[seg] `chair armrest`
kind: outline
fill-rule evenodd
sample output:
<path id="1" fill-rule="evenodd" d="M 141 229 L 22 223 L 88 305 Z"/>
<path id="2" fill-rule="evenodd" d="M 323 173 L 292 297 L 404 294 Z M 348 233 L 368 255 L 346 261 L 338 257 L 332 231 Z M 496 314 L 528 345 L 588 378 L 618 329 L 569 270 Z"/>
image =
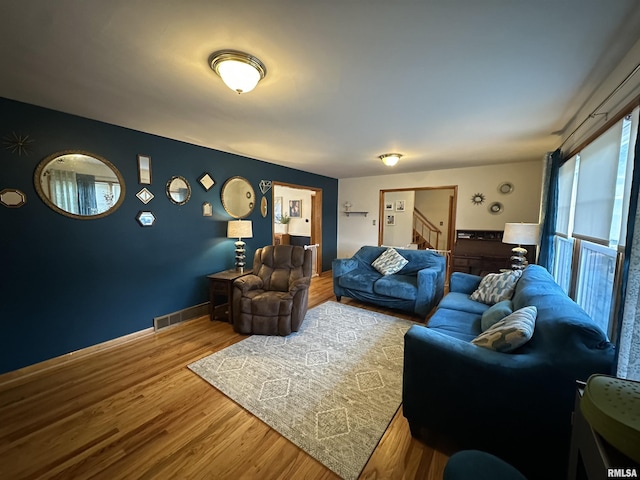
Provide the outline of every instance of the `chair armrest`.
<path id="1" fill-rule="evenodd" d="M 241 277 L 235 280 L 233 284 L 235 288 L 240 289 L 243 294 L 249 291 L 263 288 L 263 282 L 261 278 L 256 275 L 250 274 Z"/>
<path id="2" fill-rule="evenodd" d="M 428 267 L 422 269 L 417 272 L 417 287 L 418 291 L 416 297 L 415 312 L 423 316 L 427 315 L 438 303 L 443 296 L 444 290 L 444 271 L 436 267 Z"/>
<path id="3" fill-rule="evenodd" d="M 309 288 L 311 278 L 309 277 L 303 277 L 298 279 L 291 283 L 289 287 L 289 293 L 293 296 L 299 291 L 304 290 Z"/>
<path id="4" fill-rule="evenodd" d="M 335 278 L 355 269 L 358 267 L 358 261 L 353 258 L 346 259 L 333 259 L 332 264 L 333 277 Z"/>
<path id="5" fill-rule="evenodd" d="M 482 277 L 461 272 L 454 272 L 450 277 L 450 283 L 449 287 L 451 292 L 456 292 L 470 294 L 474 292 L 478 287 L 482 279 Z"/>

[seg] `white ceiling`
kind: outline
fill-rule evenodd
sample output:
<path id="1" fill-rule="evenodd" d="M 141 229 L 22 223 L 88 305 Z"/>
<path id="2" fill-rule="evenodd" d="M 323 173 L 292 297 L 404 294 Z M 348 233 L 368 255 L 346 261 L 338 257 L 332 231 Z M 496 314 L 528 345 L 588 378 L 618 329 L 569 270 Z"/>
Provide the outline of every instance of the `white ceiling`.
<path id="1" fill-rule="evenodd" d="M 538 159 L 561 144 L 557 132 L 565 129 L 572 116 L 640 36 L 640 3 L 636 0 L 237 0 L 233 1 L 155 0 L 7 0 L 0 2 L 0 96 L 39 105 L 170 138 L 333 177 L 340 178 Z M 239 96 L 227 88 L 208 66 L 207 59 L 213 51 L 228 48 L 246 51 L 263 60 L 269 73 L 253 92 Z M 404 158 L 393 170 L 383 166 L 376 156 L 389 151 L 403 152 Z"/>

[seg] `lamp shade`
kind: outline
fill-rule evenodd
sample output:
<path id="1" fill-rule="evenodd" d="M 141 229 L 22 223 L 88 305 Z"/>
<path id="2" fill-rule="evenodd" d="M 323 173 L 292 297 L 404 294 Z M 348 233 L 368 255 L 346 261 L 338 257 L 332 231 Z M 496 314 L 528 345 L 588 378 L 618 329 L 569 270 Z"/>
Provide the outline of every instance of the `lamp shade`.
<path id="1" fill-rule="evenodd" d="M 539 242 L 540 228 L 539 224 L 527 223 L 506 223 L 505 226 L 502 242 L 504 243 L 520 245 L 538 245 Z"/>
<path id="2" fill-rule="evenodd" d="M 228 221 L 227 236 L 229 238 L 252 238 L 252 222 L 249 220 L 231 220 L 233 221 Z"/>

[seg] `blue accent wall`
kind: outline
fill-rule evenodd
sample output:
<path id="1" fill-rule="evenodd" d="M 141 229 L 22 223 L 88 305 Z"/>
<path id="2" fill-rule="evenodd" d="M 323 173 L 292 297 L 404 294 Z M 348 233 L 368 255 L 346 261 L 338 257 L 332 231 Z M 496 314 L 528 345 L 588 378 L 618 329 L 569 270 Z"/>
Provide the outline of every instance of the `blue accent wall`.
<path id="1" fill-rule="evenodd" d="M 260 180 L 272 180 L 322 189 L 323 270 L 329 270 L 337 251 L 337 209 L 338 180 L 140 132 L 27 104 L 0 98 L 0 139 L 13 133 L 27 135 L 33 140 L 28 155 L 19 155 L 0 145 L 0 189 L 16 188 L 26 193 L 27 203 L 19 209 L 0 206 L 0 374 L 151 327 L 153 318 L 208 301 L 207 274 L 234 267 L 234 240 L 226 238 L 226 222 L 231 219 L 221 206 L 220 191 L 225 179 L 239 174 L 249 180 L 257 195 L 256 207 L 248 219 L 253 221 L 254 238 L 246 239 L 249 265 L 257 248 L 272 243 L 271 189 L 266 195 L 270 211 L 265 219 L 260 214 Z M 112 162 L 122 172 L 126 187 L 125 200 L 117 211 L 101 219 L 80 220 L 63 216 L 50 209 L 36 193 L 33 178 L 36 165 L 49 154 L 64 150 L 81 150 L 97 154 Z M 143 186 L 138 184 L 137 154 L 151 155 L 153 184 L 147 187 L 156 197 L 145 206 L 135 195 Z M 184 176 L 191 185 L 192 197 L 183 207 L 171 203 L 165 193 L 165 183 L 174 175 Z M 139 210 L 151 210 L 158 219 L 153 227 L 140 227 L 136 220 Z M 207 192 L 197 181 L 203 172 L 209 172 L 217 184 Z M 205 200 L 213 204 L 213 217 L 202 217 L 202 205 Z"/>

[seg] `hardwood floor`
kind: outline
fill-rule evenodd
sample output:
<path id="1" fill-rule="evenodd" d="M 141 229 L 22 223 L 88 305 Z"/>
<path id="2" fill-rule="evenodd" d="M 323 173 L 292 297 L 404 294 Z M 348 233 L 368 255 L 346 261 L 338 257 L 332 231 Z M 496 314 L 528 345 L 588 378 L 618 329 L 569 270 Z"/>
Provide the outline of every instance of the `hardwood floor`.
<path id="1" fill-rule="evenodd" d="M 244 339 L 233 331 L 231 325 L 202 317 L 156 333 L 148 332 L 102 348 L 93 348 L 0 376 L 0 479 L 132 479 L 136 478 L 161 479 L 338 479 L 335 474 L 187 369 L 185 365 Z M 400 408 L 361 475 L 360 479 L 441 479 L 447 455 L 412 438 Z M 310 296 L 310 308 L 333 298 L 331 275 L 313 278 Z M 346 303 L 383 312 L 350 299 L 342 299 Z"/>

